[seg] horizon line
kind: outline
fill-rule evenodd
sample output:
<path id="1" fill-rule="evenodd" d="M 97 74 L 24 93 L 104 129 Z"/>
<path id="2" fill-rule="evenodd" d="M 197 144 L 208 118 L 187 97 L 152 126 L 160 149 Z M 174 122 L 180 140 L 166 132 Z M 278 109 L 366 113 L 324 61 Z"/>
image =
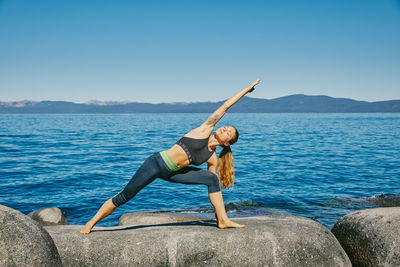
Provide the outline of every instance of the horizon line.
<path id="1" fill-rule="evenodd" d="M 98 103 L 111 103 L 115 102 L 115 104 L 127 104 L 132 103 L 153 104 L 174 104 L 185 103 L 189 104 L 198 103 L 214 103 L 226 100 L 227 99 L 220 100 L 210 101 L 212 100 L 204 101 L 186 101 L 164 102 L 144 102 L 128 100 L 103 100 L 91 99 L 84 102 L 76 102 L 72 100 L 48 100 L 50 99 L 36 100 L 25 99 L 21 100 L 12 100 L 6 101 L 0 100 L 0 103 L 5 103 L 18 102 L 16 103 L 25 102 L 44 102 L 48 101 L 55 102 L 70 102 L 76 104 L 89 104 L 97 102 Z M 339 99 L 347 99 L 351 100 L 367 102 L 371 103 L 376 102 L 393 101 L 400 100 L 400 99 L 375 100 L 374 101 L 362 100 L 352 98 L 344 97 L 334 97 L 327 95 L 317 94 L 319 95 L 303 94 L 293 94 L 281 96 L 273 98 L 257 98 L 259 97 L 242 96 L 244 97 L 267 100 L 279 99 L 280 98 L 292 96 L 299 96 L 297 95 L 315 97 L 319 96 L 332 98 Z"/>

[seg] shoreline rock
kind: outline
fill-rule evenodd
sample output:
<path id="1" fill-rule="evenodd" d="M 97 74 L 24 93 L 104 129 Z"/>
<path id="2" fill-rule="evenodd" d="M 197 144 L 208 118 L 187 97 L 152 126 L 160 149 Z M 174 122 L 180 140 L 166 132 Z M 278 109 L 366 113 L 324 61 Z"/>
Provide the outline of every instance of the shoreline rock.
<path id="1" fill-rule="evenodd" d="M 176 223 L 148 224 L 133 226 L 95 227 L 90 235 L 80 235 L 79 230 L 83 227 L 78 225 L 55 226 L 44 227 L 52 237 L 59 251 L 64 266 L 95 266 L 100 263 L 104 266 L 207 266 L 330 266 L 351 266 L 350 260 L 332 233 L 327 228 L 312 220 L 302 217 L 290 215 L 271 215 L 257 217 L 235 218 L 236 222 L 246 224 L 246 228 L 217 229 L 215 220 L 200 220 Z"/>
<path id="2" fill-rule="evenodd" d="M 348 255 L 354 266 L 400 266 L 400 207 L 388 207 L 384 208 L 378 208 L 362 210 L 351 213 L 341 218 L 332 228 L 332 232 L 336 237 Z"/>
<path id="3" fill-rule="evenodd" d="M 57 249 L 53 240 L 47 231 L 38 223 L 22 213 L 6 206 L 0 205 L 0 266 L 61 266 L 61 259 Z"/>
<path id="4" fill-rule="evenodd" d="M 48 207 L 50 208 L 45 208 L 33 211 L 28 214 L 29 217 L 36 221 L 43 226 L 58 225 L 66 225 L 68 224 L 67 219 L 64 213 L 59 208 L 55 207 Z"/>

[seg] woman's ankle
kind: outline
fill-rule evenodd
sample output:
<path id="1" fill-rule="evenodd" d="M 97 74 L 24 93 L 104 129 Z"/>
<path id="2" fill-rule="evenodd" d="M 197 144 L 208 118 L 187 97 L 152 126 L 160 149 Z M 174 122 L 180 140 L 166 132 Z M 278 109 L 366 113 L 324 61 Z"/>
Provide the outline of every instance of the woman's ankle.
<path id="1" fill-rule="evenodd" d="M 86 224 L 87 226 L 94 227 L 95 223 L 96 224 L 93 220 L 92 218 L 91 220 L 89 220 Z"/>
<path id="2" fill-rule="evenodd" d="M 220 216 L 222 217 L 218 217 L 216 214 L 216 218 L 218 222 L 219 223 L 225 223 L 229 221 L 229 218 L 227 216 L 225 217 Z"/>

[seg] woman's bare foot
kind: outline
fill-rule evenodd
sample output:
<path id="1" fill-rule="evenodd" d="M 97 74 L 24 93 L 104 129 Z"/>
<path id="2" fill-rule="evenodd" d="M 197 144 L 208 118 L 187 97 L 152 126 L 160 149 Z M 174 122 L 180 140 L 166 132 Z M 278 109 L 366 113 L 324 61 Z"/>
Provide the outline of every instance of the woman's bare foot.
<path id="1" fill-rule="evenodd" d="M 215 214 L 215 216 L 217 220 L 217 226 L 219 229 L 234 228 L 241 228 L 245 227 L 245 225 L 239 224 L 232 221 L 228 219 L 222 220 L 218 220 L 217 216 Z"/>
<path id="2" fill-rule="evenodd" d="M 114 205 L 111 198 L 104 202 L 103 204 L 94 217 L 86 223 L 85 227 L 79 232 L 82 234 L 89 234 L 96 223 L 103 219 L 112 213 L 118 207 Z"/>
<path id="3" fill-rule="evenodd" d="M 241 228 L 245 227 L 245 225 L 239 224 L 229 220 L 228 221 L 222 222 L 218 222 L 217 225 L 219 229 L 232 228 Z"/>
<path id="4" fill-rule="evenodd" d="M 92 228 L 93 228 L 93 226 L 89 221 L 85 226 L 80 232 L 82 234 L 88 234 L 90 233 Z"/>

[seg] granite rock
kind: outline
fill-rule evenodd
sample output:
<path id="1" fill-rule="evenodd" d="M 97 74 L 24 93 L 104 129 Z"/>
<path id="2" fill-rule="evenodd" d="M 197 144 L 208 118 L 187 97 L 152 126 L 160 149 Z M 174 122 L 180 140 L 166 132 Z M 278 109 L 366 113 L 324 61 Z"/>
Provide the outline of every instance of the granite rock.
<path id="1" fill-rule="evenodd" d="M 385 208 L 379 208 L 362 210 L 348 214 L 340 219 L 334 226 L 332 231 L 348 255 L 354 266 L 400 266 L 400 207 L 387 207 Z"/>
<path id="2" fill-rule="evenodd" d="M 349 259 L 332 233 L 325 227 L 311 219 L 289 215 L 273 215 L 259 217 L 237 218 L 231 219 L 239 223 L 246 224 L 246 228 L 238 228 L 220 229 L 216 227 L 216 221 L 207 219 L 187 222 L 108 227 L 95 227 L 90 235 L 82 235 L 78 232 L 83 226 L 72 225 L 60 226 L 49 226 L 45 227 L 53 238 L 61 256 L 64 266 L 297 266 L 351 266 Z"/>
<path id="3" fill-rule="evenodd" d="M 0 266 L 50 266 L 61 266 L 61 260 L 56 247 L 51 237 L 42 226 L 27 216 L 18 211 L 2 205 L 0 205 Z"/>
<path id="4" fill-rule="evenodd" d="M 55 207 L 48 207 L 50 208 L 45 208 L 38 210 L 33 211 L 27 215 L 29 216 L 43 226 L 56 225 L 64 225 L 68 224 L 67 219 L 65 215 L 59 208 Z"/>

